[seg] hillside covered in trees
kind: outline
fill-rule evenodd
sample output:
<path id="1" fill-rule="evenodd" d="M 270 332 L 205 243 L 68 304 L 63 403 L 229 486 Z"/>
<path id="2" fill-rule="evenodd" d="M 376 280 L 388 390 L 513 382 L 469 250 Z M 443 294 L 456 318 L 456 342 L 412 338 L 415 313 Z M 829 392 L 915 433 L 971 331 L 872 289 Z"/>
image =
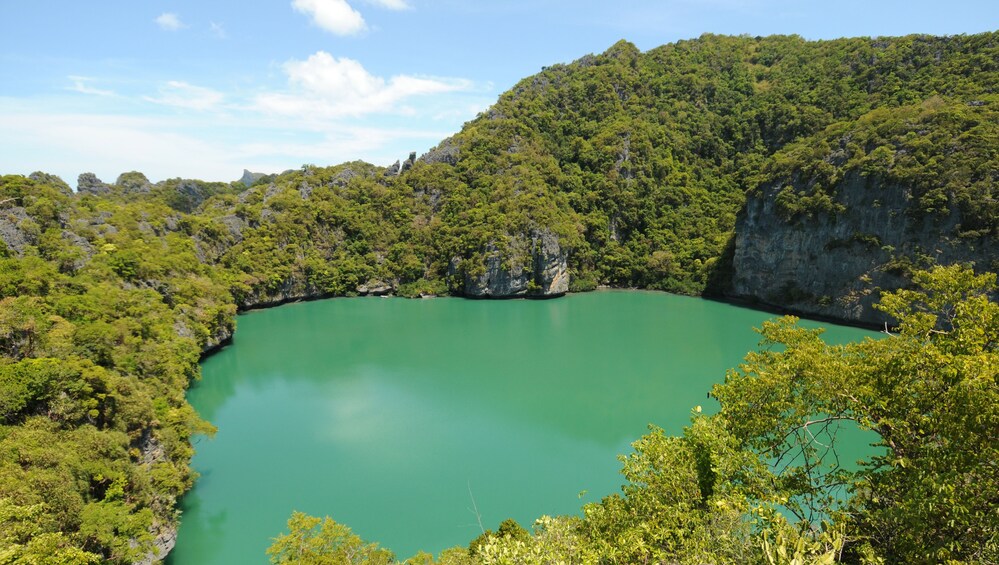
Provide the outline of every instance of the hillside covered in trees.
<path id="1" fill-rule="evenodd" d="M 902 321 L 900 309 L 875 310 L 883 291 L 907 287 L 914 272 L 935 264 L 968 263 L 985 276 L 999 269 L 999 32 L 969 36 L 881 38 L 809 42 L 797 37 L 700 37 L 641 53 L 628 42 L 524 79 L 458 133 L 421 157 L 387 169 L 360 162 L 299 169 L 228 184 L 176 179 L 151 184 L 140 172 L 123 173 L 112 185 L 82 174 L 75 192 L 62 180 L 43 173 L 0 179 L 0 562 L 134 562 L 168 545 L 177 519 L 176 500 L 192 485 L 190 437 L 211 430 L 187 405 L 183 392 L 199 375 L 198 358 L 231 337 L 236 310 L 300 299 L 361 294 L 504 296 L 550 296 L 608 285 L 727 296 L 858 322 Z M 905 506 L 913 501 L 878 498 L 852 510 L 873 538 L 850 559 L 984 560 L 972 546 L 995 548 L 997 516 L 977 509 L 939 524 L 947 498 L 928 509 Z M 758 441 L 769 424 L 758 415 L 740 420 L 757 429 L 720 431 L 695 422 L 689 438 L 644 439 L 624 473 L 636 485 L 673 476 L 650 454 L 661 442 L 723 442 L 738 455 L 768 449 Z M 976 338 L 947 346 L 976 347 L 986 369 L 965 384 L 984 408 L 976 429 L 996 438 L 996 322 L 969 314 L 960 323 Z M 642 524 L 621 519 L 666 511 L 636 493 L 587 524 L 609 536 L 604 552 L 634 550 Z M 923 441 L 888 466 L 924 456 L 920 477 L 904 478 L 915 492 L 985 453 L 971 441 L 938 455 Z M 858 418 L 865 424 L 916 425 L 923 403 L 901 410 L 905 389 L 874 389 L 884 404 Z M 931 554 L 918 552 L 920 540 L 902 540 L 906 519 L 939 525 Z M 940 379 L 964 384 L 948 350 L 939 354 Z M 989 283 L 966 272 L 950 277 L 963 282 L 962 298 Z M 776 326 L 764 334 L 775 343 L 811 339 Z M 995 486 L 995 456 L 972 482 Z M 677 514 L 671 532 L 703 527 Z M 915 437 L 953 438 L 917 425 Z M 631 562 L 642 555 L 622 553 L 610 562 Z M 911 339 L 913 359 L 925 341 Z"/>

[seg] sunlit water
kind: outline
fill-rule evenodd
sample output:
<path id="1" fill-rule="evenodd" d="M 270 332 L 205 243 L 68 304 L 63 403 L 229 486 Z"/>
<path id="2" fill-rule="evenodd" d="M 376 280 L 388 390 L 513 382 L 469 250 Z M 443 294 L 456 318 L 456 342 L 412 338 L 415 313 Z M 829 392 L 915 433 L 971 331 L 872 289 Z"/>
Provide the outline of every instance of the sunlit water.
<path id="1" fill-rule="evenodd" d="M 480 532 L 479 519 L 489 529 L 510 516 L 528 527 L 538 515 L 576 513 L 581 505 L 621 489 L 618 459 L 651 423 L 679 434 L 696 405 L 710 411 L 718 407 L 705 394 L 759 342 L 753 330 L 772 315 L 725 304 L 659 293 L 605 291 L 543 301 L 414 300 L 374 298 L 337 299 L 288 305 L 241 316 L 233 345 L 203 361 L 203 379 L 188 394 L 199 413 L 219 428 L 214 439 L 198 438 L 193 466 L 202 476 L 185 499 L 178 543 L 169 560 L 173 565 L 267 563 L 265 552 L 294 509 L 345 523 L 365 539 L 383 544 L 401 557 L 467 543 Z M 829 341 L 859 340 L 870 332 L 825 324 Z M 862 444 L 854 446 L 854 460 L 869 449 Z"/>

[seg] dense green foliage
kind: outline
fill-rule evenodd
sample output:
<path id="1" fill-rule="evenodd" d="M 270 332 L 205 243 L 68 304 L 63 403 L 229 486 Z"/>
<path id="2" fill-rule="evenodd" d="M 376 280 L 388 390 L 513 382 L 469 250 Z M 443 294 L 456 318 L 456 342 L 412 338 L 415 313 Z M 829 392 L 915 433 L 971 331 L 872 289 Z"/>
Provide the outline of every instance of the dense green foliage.
<path id="1" fill-rule="evenodd" d="M 913 212 L 946 216 L 953 208 L 965 213 L 960 231 L 967 236 L 995 236 L 996 137 L 995 96 L 999 75 L 997 33 L 964 37 L 939 38 L 922 36 L 807 42 L 795 36 L 758 38 L 709 36 L 660 47 L 644 54 L 622 41 L 603 54 L 548 68 L 519 84 L 451 140 L 460 150 L 455 167 L 435 166 L 434 175 L 489 194 L 512 185 L 531 186 L 533 178 L 547 179 L 556 192 L 545 205 L 562 206 L 561 233 L 577 232 L 570 261 L 577 289 L 601 283 L 695 293 L 703 291 L 732 233 L 746 191 L 772 182 L 789 182 L 782 204 L 789 217 L 800 211 L 838 211 L 832 199 L 837 182 L 854 167 L 876 180 L 913 187 L 919 200 Z M 844 156 L 833 153 L 844 142 Z"/>
<path id="2" fill-rule="evenodd" d="M 27 217 L 16 225 L 28 242 L 17 256 L 8 248 L 0 259 L 0 499 L 0 563 L 101 561 L 127 563 L 151 551 L 153 532 L 170 528 L 176 518 L 175 500 L 193 484 L 187 463 L 192 453 L 189 437 L 209 430 L 184 400 L 185 387 L 199 374 L 198 358 L 210 335 L 230 322 L 236 308 L 219 272 L 197 260 L 189 237 L 156 229 L 174 211 L 155 199 L 129 205 L 87 196 L 75 198 L 51 184 L 16 176 L 0 178 L 0 199 L 15 199 Z"/>
<path id="3" fill-rule="evenodd" d="M 511 525 L 476 539 L 467 551 L 459 547 L 442 554 L 439 563 L 517 564 L 521 563 L 995 563 L 999 558 L 999 450 L 994 440 L 999 434 L 999 306 L 986 295 L 995 290 L 996 274 L 978 275 L 957 265 L 916 273 L 919 288 L 886 294 L 881 305 L 901 322 L 895 335 L 835 347 L 822 342 L 821 331 L 802 328 L 792 316 L 763 325 L 761 347 L 712 391 L 722 408 L 715 416 L 703 416 L 698 406 L 683 437 L 668 437 L 658 428 L 633 444 L 634 452 L 623 458 L 624 492 L 585 506 L 581 517 L 540 518 L 530 538 Z M 837 428 L 843 421 L 875 433 L 881 452 L 854 468 L 836 456 Z M 332 548 L 327 553 L 341 555 L 344 549 Z"/>
<path id="4" fill-rule="evenodd" d="M 77 195 L 59 178 L 41 173 L 0 179 L 0 562 L 129 562 L 148 554 L 177 521 L 176 499 L 192 485 L 190 436 L 211 430 L 186 404 L 183 392 L 199 375 L 198 358 L 231 335 L 236 310 L 296 299 L 390 291 L 409 296 L 460 291 L 464 275 L 481 271 L 483 252 L 493 248 L 512 261 L 536 231 L 552 234 L 567 253 L 574 291 L 609 283 L 699 294 L 719 277 L 746 194 L 781 186 L 776 204 L 790 223 L 821 214 L 849 214 L 835 199 L 837 185 L 853 175 L 910 189 L 914 200 L 907 213 L 986 250 L 997 238 L 997 103 L 999 34 L 805 42 L 800 37 L 702 37 L 640 53 L 628 42 L 523 80 L 492 107 L 402 173 L 358 162 L 326 168 L 311 166 L 259 179 L 254 186 L 175 179 L 153 184 L 136 171 Z M 568 554 L 623 563 L 647 559 L 739 561 L 761 555 L 755 536 L 765 531 L 774 555 L 797 543 L 804 552 L 880 556 L 888 560 L 993 559 L 995 536 L 995 498 L 971 497 L 978 487 L 995 487 L 995 456 L 984 440 L 995 435 L 995 367 L 994 318 L 970 319 L 964 311 L 936 330 L 890 297 L 884 305 L 904 323 L 899 337 L 841 352 L 821 346 L 818 338 L 785 323 L 765 328 L 766 338 L 789 353 L 763 353 L 716 394 L 729 411 L 741 406 L 724 398 L 733 390 L 793 411 L 770 413 L 745 403 L 743 415 L 697 420 L 682 439 L 650 433 L 625 464 L 626 492 L 586 509 L 584 518 L 545 519 L 530 539 L 509 532 L 484 537 L 474 553 L 486 562 L 540 561 Z M 772 510 L 777 503 L 806 517 L 810 508 L 826 516 L 824 490 L 843 473 L 813 477 L 795 465 L 767 484 L 758 457 L 805 410 L 852 419 L 883 434 L 892 454 L 868 467 L 842 520 L 822 538 L 799 533 Z M 938 417 L 934 406 L 979 406 L 962 421 Z M 778 378 L 791 365 L 815 376 L 800 382 Z M 348 532 L 322 525 L 319 534 L 355 544 Z M 855 382 L 870 365 L 881 380 Z M 318 525 L 299 517 L 293 529 L 313 531 Z M 950 273 L 970 290 L 971 273 Z M 790 495 L 778 502 L 768 484 Z M 976 297 L 980 317 L 992 308 Z"/>

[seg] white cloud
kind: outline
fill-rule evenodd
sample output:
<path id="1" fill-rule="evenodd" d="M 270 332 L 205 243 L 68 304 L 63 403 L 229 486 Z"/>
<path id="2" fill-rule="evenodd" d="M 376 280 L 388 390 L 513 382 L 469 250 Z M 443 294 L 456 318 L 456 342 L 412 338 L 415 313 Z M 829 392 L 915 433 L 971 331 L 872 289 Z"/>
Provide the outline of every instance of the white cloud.
<path id="1" fill-rule="evenodd" d="M 69 75 L 68 79 L 74 83 L 67 89 L 84 94 L 107 97 L 116 96 L 116 92 L 109 90 L 99 89 L 88 85 L 88 83 L 93 82 L 95 79 L 91 77 L 80 76 L 76 75 Z"/>
<path id="2" fill-rule="evenodd" d="M 366 23 L 360 13 L 355 10 L 344 0 L 293 0 L 292 5 L 295 10 L 311 16 L 313 23 L 323 29 L 338 35 L 354 35 L 367 29 Z M 390 2 L 398 2 L 401 0 L 386 0 Z"/>
<path id="3" fill-rule="evenodd" d="M 327 124 L 320 135 L 290 128 L 288 122 L 273 123 L 245 120 L 160 118 L 66 112 L 60 113 L 31 104 L 0 97 L 0 131 L 18 131 L 19 136 L 0 136 L 0 172 L 25 174 L 39 170 L 59 175 L 72 186 L 80 172 L 91 171 L 104 180 L 114 179 L 122 171 L 139 170 L 155 181 L 176 177 L 221 181 L 235 180 L 244 168 L 267 172 L 278 172 L 307 163 L 326 165 L 357 159 L 385 166 L 415 149 L 427 150 L 453 131 L 427 129 L 388 128 Z"/>
<path id="4" fill-rule="evenodd" d="M 222 93 L 209 88 L 196 86 L 180 81 L 169 81 L 163 86 L 159 88 L 160 93 L 159 97 L 142 97 L 147 101 L 159 104 L 187 109 L 202 110 L 209 110 L 214 108 L 225 98 Z"/>
<path id="5" fill-rule="evenodd" d="M 222 24 L 217 23 L 213 21 L 210 24 L 210 30 L 214 35 L 220 39 L 226 39 L 228 36 L 226 31 Z"/>
<path id="6" fill-rule="evenodd" d="M 367 0 L 368 3 L 384 8 L 392 10 L 407 10 L 412 8 L 412 7 L 407 0 Z"/>
<path id="7" fill-rule="evenodd" d="M 168 31 L 176 31 L 186 27 L 177 14 L 166 12 L 155 18 L 155 22 L 159 25 L 161 29 Z"/>
<path id="8" fill-rule="evenodd" d="M 85 171 L 94 171 L 100 178 L 113 180 L 120 172 L 138 169 L 154 180 L 181 176 L 219 180 L 230 180 L 237 177 L 241 166 L 227 155 L 224 147 L 177 130 L 176 121 L 98 114 L 52 113 L 44 110 L 36 112 L 0 113 L 0 129 L 23 132 L 18 141 L 0 139 L 0 166 L 6 170 L 40 170 L 57 174 L 73 186 L 78 174 Z"/>
<path id="9" fill-rule="evenodd" d="M 395 76 L 388 80 L 370 74 L 358 61 L 347 58 L 336 58 L 324 51 L 319 51 L 304 61 L 293 60 L 285 63 L 284 69 L 292 89 L 291 93 L 270 93 L 259 95 L 256 101 L 256 107 L 269 113 L 330 118 L 348 116 L 358 116 L 374 113 L 413 113 L 402 103 L 411 97 L 469 90 L 473 87 L 471 81 L 460 79 L 447 79 L 400 75 Z"/>

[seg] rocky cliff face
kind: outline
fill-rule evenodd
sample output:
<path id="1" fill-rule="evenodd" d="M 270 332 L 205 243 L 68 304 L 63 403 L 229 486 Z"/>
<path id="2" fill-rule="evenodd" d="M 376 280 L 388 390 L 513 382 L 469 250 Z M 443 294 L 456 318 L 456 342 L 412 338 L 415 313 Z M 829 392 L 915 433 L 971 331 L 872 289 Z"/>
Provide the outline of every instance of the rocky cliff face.
<path id="1" fill-rule="evenodd" d="M 731 296 L 812 315 L 826 316 L 851 322 L 879 325 L 887 321 L 885 315 L 872 308 L 882 289 L 893 290 L 906 285 L 906 270 L 935 263 L 974 262 L 979 269 L 994 269 L 996 240 L 989 237 L 971 240 L 954 235 L 961 219 L 956 206 L 948 217 L 914 217 L 911 207 L 911 191 L 904 187 L 887 185 L 851 171 L 836 188 L 836 202 L 845 206 L 845 212 L 833 215 L 821 214 L 813 218 L 783 219 L 778 212 L 776 201 L 780 186 L 764 187 L 758 195 L 750 196 L 736 229 Z"/>
<path id="2" fill-rule="evenodd" d="M 499 298 L 529 296 L 536 297 L 550 297 L 563 295 L 568 291 L 569 283 L 566 251 L 561 248 L 557 236 L 548 231 L 537 231 L 528 236 L 515 236 L 502 251 L 494 244 L 488 245 L 480 257 L 464 260 L 454 259 L 451 266 L 452 276 L 460 276 L 462 281 L 460 292 L 465 296 L 485 298 Z"/>
<path id="3" fill-rule="evenodd" d="M 93 173 L 87 172 L 79 175 L 78 180 L 77 193 L 82 194 L 104 195 L 111 192 L 111 187 L 102 181 Z"/>
<path id="4" fill-rule="evenodd" d="M 15 207 L 10 209 L 0 210 L 0 240 L 7 248 L 15 254 L 20 255 L 28 245 L 36 244 L 37 236 L 33 231 L 37 232 L 37 224 L 32 220 L 23 207 Z M 36 230 L 31 230 L 30 226 L 36 226 Z"/>

